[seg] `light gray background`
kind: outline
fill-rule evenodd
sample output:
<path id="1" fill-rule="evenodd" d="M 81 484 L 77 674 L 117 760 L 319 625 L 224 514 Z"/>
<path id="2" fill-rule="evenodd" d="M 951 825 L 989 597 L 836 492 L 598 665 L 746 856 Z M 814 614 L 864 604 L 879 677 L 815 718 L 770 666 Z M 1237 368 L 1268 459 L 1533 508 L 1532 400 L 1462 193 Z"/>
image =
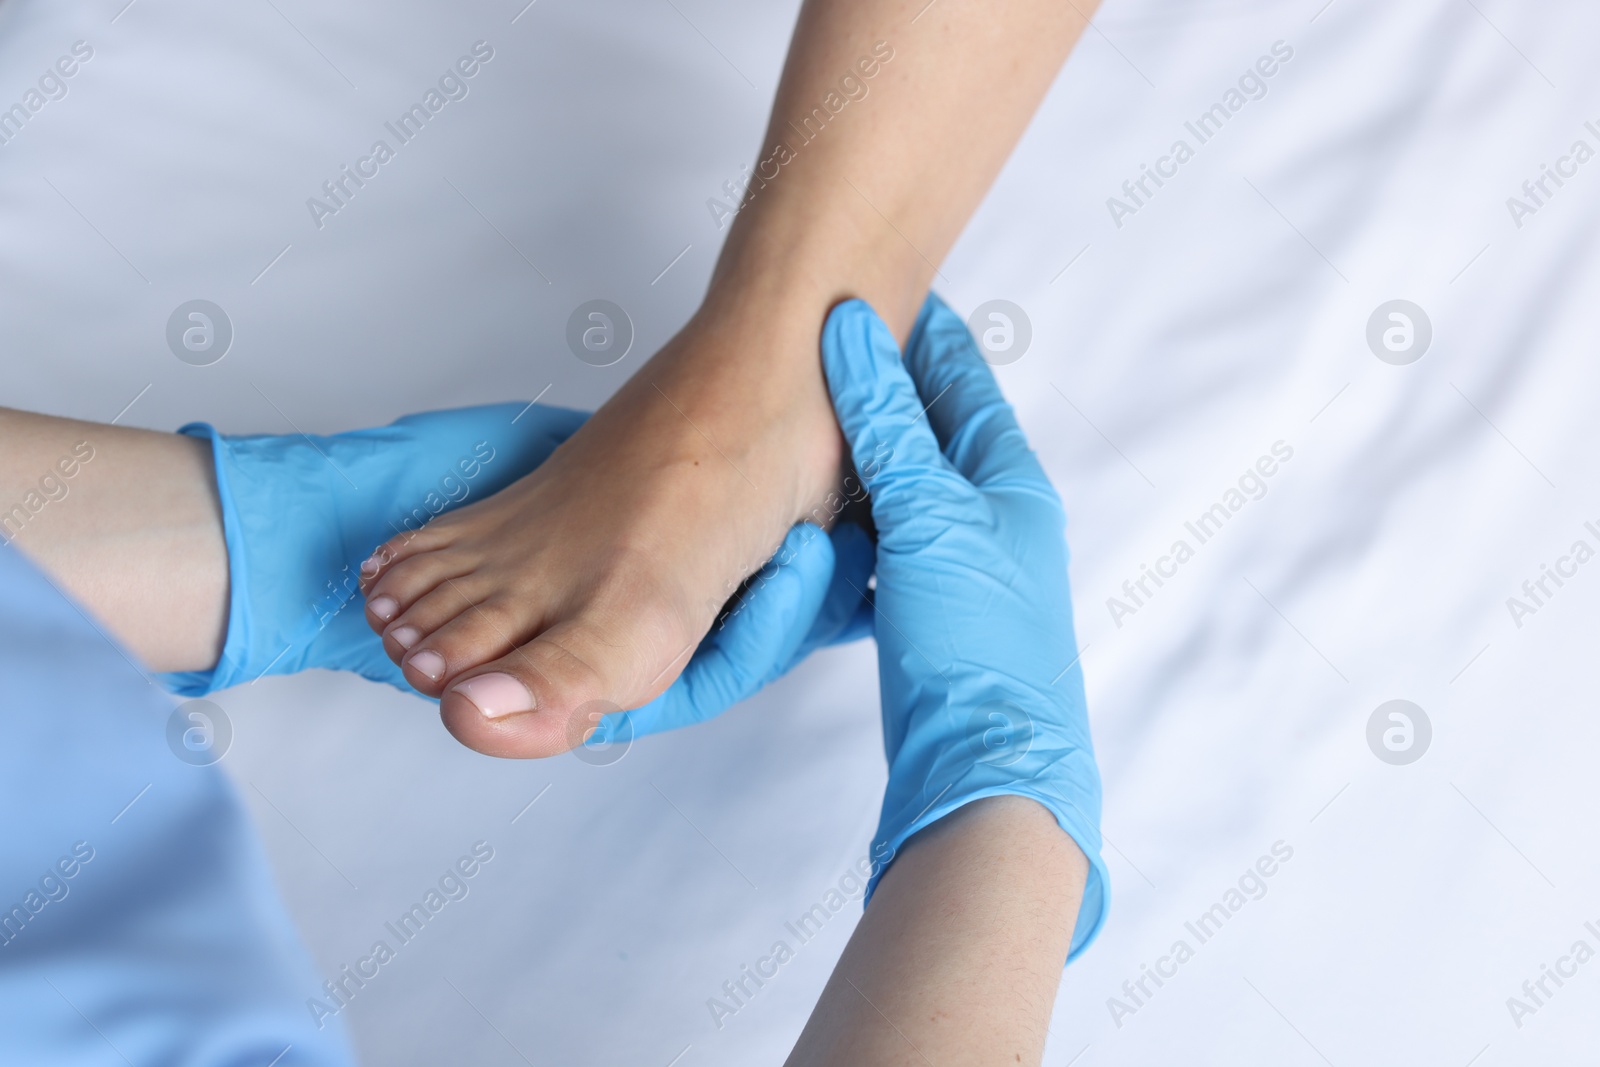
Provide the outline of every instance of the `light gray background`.
<path id="1" fill-rule="evenodd" d="M 1600 964 L 1591 963 L 1517 1029 L 1505 1003 L 1599 919 L 1594 634 L 1600 566 L 1591 564 L 1518 629 L 1504 603 L 1600 516 L 1594 471 L 1596 161 L 1518 229 L 1504 202 L 1600 117 L 1593 8 L 1487 0 L 1112 2 L 1089 32 L 937 283 L 962 312 L 999 297 L 1028 310 L 1034 347 L 999 375 L 1068 505 L 1080 637 L 1104 779 L 1114 910 L 1101 941 L 1065 976 L 1048 1064 L 1546 1064 L 1593 1043 Z M 382 422 L 417 408 L 534 396 L 577 407 L 597 404 L 689 315 L 722 236 L 703 203 L 755 153 L 795 5 L 679 0 L 386 5 L 150 0 L 0 4 L 0 98 L 8 104 L 80 37 L 97 55 L 0 155 L 0 309 L 5 404 L 107 421 L 168 429 L 202 416 L 231 431 L 329 431 Z M 829 651 L 721 721 L 638 745 L 617 765 L 494 762 L 456 746 L 425 702 L 342 676 L 273 679 L 219 696 L 238 732 L 226 762 L 261 825 L 288 901 L 324 974 L 352 961 L 476 839 L 491 841 L 497 858 L 344 1014 L 371 1064 L 776 1063 L 793 1041 L 855 918 L 844 913 L 719 1031 L 704 1004 L 822 894 L 869 841 L 882 782 L 871 646 Z M 303 203 L 478 38 L 497 55 L 428 129 L 319 232 Z M 1295 57 L 1139 214 L 1114 227 L 1104 203 L 1279 39 Z M 1115 627 L 1104 604 L 1278 439 L 1295 457 L 1143 610 Z M 1136 1014 L 1114 1023 L 1107 1004 L 1279 839 L 1294 858 Z M 568 312 L 596 296 L 622 303 L 637 325 L 634 355 L 605 370 L 580 364 L 562 342 Z M 195 369 L 166 350 L 166 316 L 194 297 L 226 307 L 237 337 L 222 363 Z M 1364 342 L 1368 314 L 1395 297 L 1420 303 L 1435 327 L 1431 351 L 1409 367 L 1380 363 Z M 1371 710 L 1394 697 L 1416 701 L 1432 718 L 1432 749 L 1408 767 L 1379 762 L 1364 739 Z M 915 50 L 920 29 L 908 24 L 891 43 Z"/>

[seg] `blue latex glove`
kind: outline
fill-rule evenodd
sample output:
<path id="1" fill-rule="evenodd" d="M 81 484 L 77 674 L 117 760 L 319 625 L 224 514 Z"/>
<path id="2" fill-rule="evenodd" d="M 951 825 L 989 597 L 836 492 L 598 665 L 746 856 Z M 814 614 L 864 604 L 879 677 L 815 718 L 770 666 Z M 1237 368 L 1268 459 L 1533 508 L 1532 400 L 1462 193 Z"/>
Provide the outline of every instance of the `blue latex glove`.
<path id="1" fill-rule="evenodd" d="M 541 464 L 588 416 L 558 407 L 509 403 L 409 415 L 386 427 L 325 436 L 277 435 L 227 436 L 200 422 L 179 431 L 210 440 L 229 556 L 231 599 L 224 650 L 213 670 L 163 675 L 164 684 L 182 696 L 196 696 L 273 674 L 285 674 L 316 667 L 345 670 L 413 692 L 363 617 L 357 569 L 375 546 L 402 530 L 416 528 L 437 514 L 492 494 Z M 591 744 L 665 730 L 710 718 L 789 669 L 815 646 L 864 634 L 849 585 L 834 579 L 834 543 L 813 525 L 793 528 L 779 553 L 747 591 L 727 623 L 711 633 L 673 687 L 624 723 L 615 715 Z M 871 564 L 855 553 L 853 580 L 862 583 Z"/>
<path id="2" fill-rule="evenodd" d="M 554 407 L 509 403 L 409 415 L 388 426 L 327 436 L 281 435 L 224 436 L 205 423 L 188 424 L 178 432 L 210 440 L 229 559 L 231 599 L 226 640 L 219 662 L 211 671 L 166 674 L 161 679 L 179 695 L 196 696 L 273 674 L 288 674 L 315 667 L 345 670 L 413 692 L 365 621 L 358 581 L 358 566 L 378 544 L 445 511 L 496 492 L 540 464 L 587 419 L 585 413 Z"/>
<path id="3" fill-rule="evenodd" d="M 1101 787 L 1092 749 L 1072 621 L 1062 507 L 965 325 L 943 302 L 930 295 L 914 330 L 904 364 L 888 329 L 866 304 L 854 299 L 835 308 L 824 329 L 823 358 L 827 381 L 858 472 L 872 494 L 872 514 L 878 535 L 875 601 L 881 696 L 889 780 L 872 855 L 891 858 L 911 835 L 971 801 L 1004 793 L 1032 798 L 1047 808 L 1089 859 L 1090 869 L 1068 959 L 1081 952 L 1103 924 L 1108 886 L 1099 830 Z"/>

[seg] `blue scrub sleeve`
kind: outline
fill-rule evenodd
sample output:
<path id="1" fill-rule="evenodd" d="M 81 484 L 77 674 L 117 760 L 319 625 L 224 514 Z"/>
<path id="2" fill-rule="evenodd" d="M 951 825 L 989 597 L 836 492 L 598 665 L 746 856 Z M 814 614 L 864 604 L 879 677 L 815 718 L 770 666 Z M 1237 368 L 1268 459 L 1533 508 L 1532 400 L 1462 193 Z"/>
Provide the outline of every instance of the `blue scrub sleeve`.
<path id="1" fill-rule="evenodd" d="M 0 855 L 0 1062 L 22 1065 L 200 1065 L 220 1067 L 346 1067 L 355 1061 L 339 1018 L 315 1020 L 306 1002 L 323 990 L 275 889 L 263 850 L 231 783 L 205 747 L 221 742 L 220 724 L 173 716 L 178 702 L 158 689 L 133 659 L 13 547 L 0 549 L 0 706 L 5 742 L 0 747 L 0 808 L 8 815 Z"/>

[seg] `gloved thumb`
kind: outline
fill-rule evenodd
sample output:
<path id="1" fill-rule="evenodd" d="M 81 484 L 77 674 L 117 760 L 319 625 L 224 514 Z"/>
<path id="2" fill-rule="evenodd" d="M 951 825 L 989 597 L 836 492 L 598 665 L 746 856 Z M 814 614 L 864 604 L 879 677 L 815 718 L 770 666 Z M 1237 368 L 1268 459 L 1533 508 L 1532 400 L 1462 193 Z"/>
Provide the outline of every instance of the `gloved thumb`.
<path id="1" fill-rule="evenodd" d="M 822 349 L 824 370 L 837 415 L 856 468 L 874 498 L 874 516 L 884 509 L 899 513 L 927 492 L 927 479 L 955 477 L 925 416 L 926 404 L 901 361 L 900 352 L 886 325 L 866 303 L 855 298 L 837 305 L 830 314 L 823 330 Z"/>
<path id="2" fill-rule="evenodd" d="M 664 693 L 639 709 L 605 716 L 587 743 L 594 744 L 657 733 L 711 719 L 754 693 L 792 667 L 828 596 L 835 563 L 832 540 L 816 526 L 802 523 L 792 527 L 778 553 L 758 572 L 730 615 L 721 621 L 703 641 L 682 673 Z"/>

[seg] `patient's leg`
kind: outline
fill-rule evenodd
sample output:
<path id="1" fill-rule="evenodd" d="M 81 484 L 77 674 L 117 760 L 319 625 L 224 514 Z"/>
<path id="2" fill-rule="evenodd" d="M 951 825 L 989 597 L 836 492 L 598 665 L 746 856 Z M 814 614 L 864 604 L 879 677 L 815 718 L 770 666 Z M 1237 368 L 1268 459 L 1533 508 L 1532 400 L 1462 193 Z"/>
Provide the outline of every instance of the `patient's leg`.
<path id="1" fill-rule="evenodd" d="M 820 371 L 818 336 L 828 308 L 850 295 L 868 299 L 903 340 L 936 268 L 985 192 L 1083 26 L 1078 7 L 1045 0 L 979 6 L 886 0 L 810 0 L 802 11 L 749 198 L 734 224 L 705 302 L 692 321 L 543 467 L 497 496 L 441 518 L 418 535 L 383 546 L 368 571 L 369 620 L 419 690 L 441 695 L 445 724 L 467 745 L 496 755 L 543 756 L 572 748 L 598 713 L 642 703 L 668 687 L 741 579 L 761 564 L 793 522 L 821 506 L 837 480 L 841 449 Z"/>
<path id="2" fill-rule="evenodd" d="M 32 557 L 59 585 L 92 610 L 118 640 L 156 671 L 204 670 L 216 663 L 226 631 L 229 589 L 228 564 L 209 443 L 196 438 L 0 409 L 0 536 Z"/>

